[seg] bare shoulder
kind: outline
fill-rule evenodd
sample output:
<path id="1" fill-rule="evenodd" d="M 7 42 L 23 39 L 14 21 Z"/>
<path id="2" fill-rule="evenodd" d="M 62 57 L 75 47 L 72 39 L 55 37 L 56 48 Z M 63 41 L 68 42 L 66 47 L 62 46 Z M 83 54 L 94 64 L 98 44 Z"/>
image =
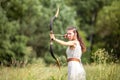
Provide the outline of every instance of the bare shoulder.
<path id="1" fill-rule="evenodd" d="M 77 41 L 67 41 L 71 44 L 70 47 L 74 47 L 75 48 L 77 44 Z"/>

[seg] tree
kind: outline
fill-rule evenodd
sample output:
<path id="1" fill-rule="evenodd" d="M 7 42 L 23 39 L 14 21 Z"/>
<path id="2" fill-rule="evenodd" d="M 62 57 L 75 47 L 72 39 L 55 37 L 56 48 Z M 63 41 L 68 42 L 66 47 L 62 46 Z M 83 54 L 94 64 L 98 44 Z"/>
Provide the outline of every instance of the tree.
<path id="1" fill-rule="evenodd" d="M 120 46 L 120 10 L 119 12 L 120 6 L 120 1 L 113 1 L 113 3 L 109 6 L 107 6 L 103 7 L 103 8 L 99 13 L 97 19 L 96 28 L 95 37 L 94 44 L 94 48 L 98 48 L 99 47 L 103 48 L 105 47 L 108 52 L 109 50 L 109 53 L 110 55 L 116 57 L 114 58 L 120 59 L 119 51 L 120 49 L 119 44 Z"/>
<path id="2" fill-rule="evenodd" d="M 60 8 L 60 14 L 58 20 L 55 21 L 54 25 L 53 29 L 54 28 L 55 33 L 59 33 L 64 34 L 65 32 L 65 28 L 69 25 L 77 25 L 75 19 L 76 13 L 73 8 L 72 8 L 68 6 L 64 3 L 64 0 L 55 1 L 55 0 L 16 0 L 4 0 L 0 1 L 0 16 L 1 16 L 0 21 L 1 25 L 0 23 L 1 32 L 0 34 L 1 36 L 0 43 L 5 46 L 6 45 L 8 50 L 4 49 L 3 48 L 1 45 L 0 49 L 1 53 L 4 54 L 3 51 L 3 50 L 5 51 L 9 51 L 12 56 L 16 55 L 18 55 L 14 57 L 19 58 L 19 55 L 16 54 L 21 54 L 21 56 L 20 58 L 22 58 L 29 53 L 25 52 L 24 52 L 28 46 L 32 47 L 34 51 L 34 53 L 36 53 L 38 57 L 42 57 L 47 53 L 49 52 L 48 48 L 49 44 L 49 26 L 50 18 L 55 14 L 57 7 L 58 4 Z M 65 49 L 57 45 L 54 45 L 58 48 L 54 51 L 59 52 L 59 55 L 61 55 L 63 49 Z M 9 59 L 7 61 L 14 59 L 8 56 Z M 4 36 L 6 36 L 8 37 L 4 39 Z M 6 53 L 8 52 L 4 52 Z M 2 57 L 3 59 L 3 56 Z M 10 62 L 11 64 L 11 61 Z"/>
<path id="3" fill-rule="evenodd" d="M 1 17 L 0 22 L 0 64 L 7 65 L 7 66 L 20 64 L 22 66 L 26 64 L 29 60 L 29 56 L 30 52 L 29 54 L 26 49 L 27 49 L 26 42 L 27 44 L 27 37 L 23 35 L 20 35 L 16 32 L 18 31 L 20 27 L 19 22 L 15 21 L 9 21 L 5 14 L 5 12 L 0 6 L 0 19 Z"/>

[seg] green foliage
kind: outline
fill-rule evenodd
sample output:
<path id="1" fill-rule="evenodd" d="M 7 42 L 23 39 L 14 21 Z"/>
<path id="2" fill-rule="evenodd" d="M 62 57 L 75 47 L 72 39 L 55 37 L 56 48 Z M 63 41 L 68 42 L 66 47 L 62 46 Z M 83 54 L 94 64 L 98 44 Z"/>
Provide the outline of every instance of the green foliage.
<path id="1" fill-rule="evenodd" d="M 18 20 L 20 15 L 20 13 L 18 17 L 15 15 L 17 15 L 19 14 L 14 12 L 20 12 L 18 11 L 14 11 L 19 9 L 17 9 L 17 6 L 15 10 L 13 8 L 14 5 L 12 4 L 15 4 L 12 0 L 10 1 L 3 1 L 1 2 L 0 11 L 0 18 L 1 16 L 0 21 L 0 63 L 1 65 L 5 65 L 10 66 L 10 65 L 17 66 L 19 65 L 20 66 L 26 65 L 27 63 L 30 59 L 31 52 L 27 50 L 27 47 L 28 37 L 22 34 L 20 34 L 20 21 Z M 18 6 L 20 5 L 15 5 Z M 6 5 L 3 5 L 4 4 Z M 12 16 L 13 15 L 15 16 Z"/>
<path id="2" fill-rule="evenodd" d="M 103 47 L 106 48 L 106 49 L 110 54 L 112 50 L 113 53 L 109 55 L 111 55 L 115 57 L 116 58 L 120 58 L 119 52 L 120 48 L 119 46 L 120 44 L 120 13 L 119 8 L 120 10 L 120 4 L 119 6 L 120 1 L 115 1 L 111 4 L 113 5 L 103 7 L 103 8 L 99 13 L 97 18 L 96 29 L 95 36 L 94 45 L 94 49 L 95 49 L 99 47 Z"/>
<path id="3" fill-rule="evenodd" d="M 115 59 L 120 57 L 119 55 L 120 35 L 119 27 L 120 23 L 120 14 L 119 10 L 120 6 L 119 5 L 120 1 L 118 0 L 83 0 L 79 1 L 75 0 L 25 0 L 1 0 L 0 3 L 0 57 L 0 63 L 5 63 L 3 64 L 9 65 L 13 62 L 16 64 L 21 62 L 19 61 L 27 61 L 27 62 L 31 59 L 37 54 L 37 57 L 41 57 L 45 56 L 46 61 L 50 59 L 51 63 L 53 60 L 50 55 L 46 55 L 49 54 L 49 25 L 51 17 L 55 15 L 58 6 L 60 8 L 60 12 L 58 17 L 54 23 L 53 25 L 54 33 L 61 34 L 65 34 L 66 28 L 70 25 L 77 26 L 78 29 L 80 29 L 79 32 L 83 39 L 88 49 L 87 54 L 84 54 L 83 62 L 89 62 L 90 60 L 91 55 L 90 51 L 91 47 L 94 51 L 98 49 L 99 48 L 106 48 L 106 49 L 111 56 L 115 56 Z M 54 47 L 54 52 L 57 56 L 61 56 L 60 58 L 64 64 L 65 59 L 60 55 L 64 55 L 66 47 L 61 46 L 55 43 L 53 47 Z M 63 37 L 58 39 L 63 39 L 64 41 Z M 18 62 L 15 61 L 18 60 Z M 87 38 L 88 40 L 85 39 Z M 28 48 L 30 47 L 31 49 Z"/>
<path id="4" fill-rule="evenodd" d="M 63 0 L 56 1 L 54 0 L 49 1 L 47 0 L 2 0 L 0 3 L 0 11 L 1 17 L 0 21 L 1 25 L 0 27 L 1 31 L 1 44 L 3 45 L 0 49 L 1 49 L 1 53 L 3 54 L 2 48 L 4 45 L 6 51 L 5 53 L 9 52 L 11 57 L 8 57 L 9 59 L 14 61 L 17 60 L 19 61 L 24 60 L 25 56 L 30 53 L 26 53 L 26 49 L 28 46 L 32 46 L 34 54 L 35 53 L 37 53 L 37 56 L 40 57 L 44 56 L 45 54 L 49 52 L 48 47 L 49 41 L 48 37 L 49 38 L 48 34 L 49 34 L 49 26 L 50 19 L 55 13 L 58 6 L 59 4 L 60 9 L 60 13 L 58 18 L 59 19 L 55 21 L 54 26 L 53 28 L 55 32 L 64 34 L 65 32 L 66 27 L 69 25 L 75 25 L 76 27 L 75 15 L 76 17 L 76 12 L 70 7 L 65 4 Z M 65 48 L 62 48 L 57 45 L 54 45 L 58 48 L 54 51 L 60 54 L 58 55 L 61 55 L 62 51 Z M 4 38 L 5 36 L 5 40 Z M 9 61 L 8 59 L 7 61 Z"/>
<path id="5" fill-rule="evenodd" d="M 23 62 L 27 59 L 27 60 L 30 58 L 27 56 L 29 56 L 26 48 L 28 47 L 26 45 L 27 41 L 27 37 L 23 35 L 20 35 L 17 33 L 19 26 L 17 23 L 18 22 L 12 21 L 14 22 L 6 22 L 3 27 L 3 24 L 1 24 L 0 28 L 1 26 L 1 31 L 0 38 L 1 36 L 0 41 L 0 63 L 6 65 L 12 65 L 10 64 L 14 65 L 12 64 L 16 65 L 18 64 L 17 61 L 20 63 L 25 63 Z M 29 58 L 25 58 L 27 57 L 28 57 Z"/>
<path id="6" fill-rule="evenodd" d="M 79 25 L 81 26 L 78 26 L 88 34 L 88 36 L 92 33 L 94 32 L 94 25 L 96 22 L 95 23 L 95 19 L 97 15 L 97 14 L 102 7 L 108 5 L 110 5 L 113 0 L 84 0 L 78 1 L 76 0 L 72 1 L 74 0 L 72 0 L 66 1 L 67 4 L 71 6 L 74 6 L 77 12 L 77 20 L 78 20 L 80 24 Z"/>
<path id="7" fill-rule="evenodd" d="M 78 25 L 80 25 L 80 29 L 84 30 L 87 35 L 88 40 L 90 44 L 88 47 L 88 51 L 92 50 L 93 51 L 97 50 L 99 48 L 104 48 L 110 53 L 108 54 L 115 57 L 116 60 L 116 58 L 120 58 L 119 52 L 120 48 L 118 45 L 120 45 L 119 40 L 120 42 L 120 35 L 119 35 L 120 33 L 119 28 L 120 24 L 119 23 L 120 19 L 119 21 L 120 17 L 119 19 L 120 10 L 119 12 L 120 6 L 119 8 L 120 1 L 118 0 L 84 0 L 78 1 L 76 0 L 72 1 L 74 0 L 70 0 L 65 2 L 70 6 L 74 6 L 76 11 L 77 11 L 77 17 L 78 15 L 77 19 L 80 24 Z M 113 51 L 113 53 L 110 52 Z M 89 53 L 91 52 L 87 52 Z"/>
<path id="8" fill-rule="evenodd" d="M 110 64 L 110 60 L 112 63 L 111 59 L 112 61 L 112 57 L 108 54 L 108 52 L 104 50 L 106 49 L 98 49 L 96 52 L 92 53 L 92 57 L 93 61 L 97 64 L 105 64 L 109 62 Z"/>

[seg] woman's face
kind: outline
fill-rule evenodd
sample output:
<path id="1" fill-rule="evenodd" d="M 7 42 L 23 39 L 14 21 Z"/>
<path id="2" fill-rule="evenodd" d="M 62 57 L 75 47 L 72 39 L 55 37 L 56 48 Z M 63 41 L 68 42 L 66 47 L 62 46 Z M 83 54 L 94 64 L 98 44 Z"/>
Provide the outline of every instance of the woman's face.
<path id="1" fill-rule="evenodd" d="M 67 39 L 70 40 L 74 40 L 75 32 L 74 34 L 73 30 L 67 30 Z"/>

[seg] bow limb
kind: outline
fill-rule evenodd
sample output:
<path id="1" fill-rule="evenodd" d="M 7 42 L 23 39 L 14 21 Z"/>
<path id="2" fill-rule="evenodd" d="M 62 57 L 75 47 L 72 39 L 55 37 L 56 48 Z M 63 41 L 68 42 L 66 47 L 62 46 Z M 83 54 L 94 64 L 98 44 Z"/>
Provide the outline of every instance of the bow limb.
<path id="1" fill-rule="evenodd" d="M 56 13 L 55 16 L 52 17 L 50 21 L 50 32 L 53 33 L 53 27 L 52 29 L 53 23 L 53 22 L 58 16 L 59 12 L 59 8 L 58 8 Z"/>
<path id="2" fill-rule="evenodd" d="M 59 58 L 56 58 L 53 52 L 53 46 L 52 48 L 53 43 L 53 39 L 51 39 L 50 42 L 50 51 L 51 55 L 56 61 L 59 68 L 60 70 L 60 63 L 58 59 Z M 53 23 L 54 21 L 57 17 L 59 12 L 59 8 L 58 8 L 56 13 L 55 16 L 52 17 L 50 21 L 50 33 L 53 33 L 53 29 L 52 26 L 53 28 Z"/>

